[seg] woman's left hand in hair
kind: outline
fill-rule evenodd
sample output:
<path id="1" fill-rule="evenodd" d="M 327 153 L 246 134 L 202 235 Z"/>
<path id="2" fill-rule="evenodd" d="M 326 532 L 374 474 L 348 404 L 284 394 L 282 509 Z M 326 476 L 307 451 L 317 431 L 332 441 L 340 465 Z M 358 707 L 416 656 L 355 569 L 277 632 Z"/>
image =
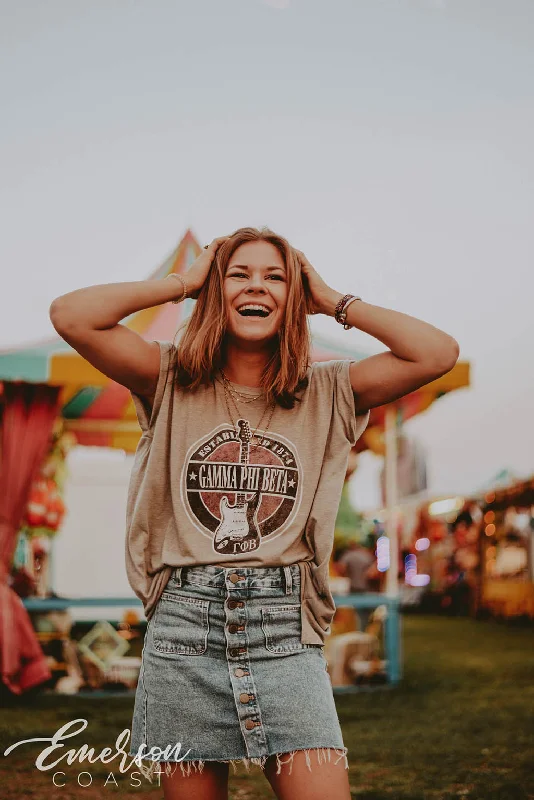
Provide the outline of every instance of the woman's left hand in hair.
<path id="1" fill-rule="evenodd" d="M 334 309 L 336 304 L 341 298 L 342 294 L 328 286 L 308 260 L 302 251 L 294 249 L 297 259 L 301 266 L 303 281 L 309 305 L 309 313 L 314 314 L 322 313 L 332 315 Z"/>

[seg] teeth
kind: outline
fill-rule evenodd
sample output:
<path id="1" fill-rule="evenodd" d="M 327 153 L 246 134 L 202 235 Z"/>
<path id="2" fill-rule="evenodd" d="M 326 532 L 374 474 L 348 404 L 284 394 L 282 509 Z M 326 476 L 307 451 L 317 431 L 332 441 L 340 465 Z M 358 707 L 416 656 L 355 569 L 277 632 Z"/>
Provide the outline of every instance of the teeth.
<path id="1" fill-rule="evenodd" d="M 264 311 L 268 313 L 270 313 L 270 309 L 262 305 L 258 304 L 245 304 L 247 305 L 240 306 L 237 311 L 250 310 L 259 310 Z"/>

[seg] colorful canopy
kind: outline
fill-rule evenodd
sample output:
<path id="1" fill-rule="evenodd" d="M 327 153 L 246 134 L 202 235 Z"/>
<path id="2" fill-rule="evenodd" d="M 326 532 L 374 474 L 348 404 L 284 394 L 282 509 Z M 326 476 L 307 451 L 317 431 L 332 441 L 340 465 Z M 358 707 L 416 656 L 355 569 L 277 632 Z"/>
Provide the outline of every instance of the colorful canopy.
<path id="1" fill-rule="evenodd" d="M 0 381 L 17 381 L 61 386 L 60 402 L 67 429 L 74 432 L 80 445 L 105 446 L 123 449 L 134 453 L 140 436 L 140 430 L 129 391 L 101 373 L 58 336 L 35 344 L 0 352 Z M 123 323 L 140 334 L 147 340 L 172 340 L 179 325 L 190 313 L 194 300 L 187 300 L 179 304 L 168 303 L 138 312 L 125 319 Z M 434 400 L 450 391 L 469 385 L 469 364 L 460 361 L 450 373 L 396 402 L 404 420 L 424 411 Z M 149 278 L 163 278 L 172 272 L 184 273 L 202 250 L 192 232 L 188 230 L 177 247 L 164 262 Z M 360 360 L 368 355 L 355 350 L 348 345 L 342 345 L 313 334 L 312 361 L 346 358 Z M 369 427 L 357 446 L 357 450 L 380 449 L 381 431 L 384 425 L 385 407 L 372 410 Z"/>

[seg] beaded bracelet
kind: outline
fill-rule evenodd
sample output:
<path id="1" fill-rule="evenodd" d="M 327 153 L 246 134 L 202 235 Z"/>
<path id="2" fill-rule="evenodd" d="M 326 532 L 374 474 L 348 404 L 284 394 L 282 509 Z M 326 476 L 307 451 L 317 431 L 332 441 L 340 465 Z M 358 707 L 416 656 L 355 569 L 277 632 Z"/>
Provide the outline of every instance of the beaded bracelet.
<path id="1" fill-rule="evenodd" d="M 334 316 L 336 320 L 339 324 L 342 324 L 345 330 L 350 330 L 353 326 L 346 323 L 348 306 L 355 300 L 362 300 L 362 297 L 346 294 L 340 300 L 337 304 L 335 309 Z"/>
<path id="2" fill-rule="evenodd" d="M 180 275 L 176 273 L 169 273 L 166 278 L 172 277 L 177 278 L 182 284 L 183 289 L 183 293 L 181 297 L 177 299 L 170 301 L 174 304 L 178 304 L 187 298 L 187 287 L 184 278 Z"/>

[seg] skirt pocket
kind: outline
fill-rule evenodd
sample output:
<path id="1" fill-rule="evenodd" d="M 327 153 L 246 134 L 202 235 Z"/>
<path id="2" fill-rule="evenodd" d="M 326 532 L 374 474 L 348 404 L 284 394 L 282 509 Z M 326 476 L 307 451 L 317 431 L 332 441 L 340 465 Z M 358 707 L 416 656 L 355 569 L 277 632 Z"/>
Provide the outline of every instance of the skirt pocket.
<path id="1" fill-rule="evenodd" d="M 206 653 L 209 628 L 209 601 L 198 598 L 183 596 L 163 591 L 154 615 L 153 638 L 155 651 L 172 655 L 201 655 Z"/>
<path id="2" fill-rule="evenodd" d="M 266 649 L 270 652 L 280 654 L 306 649 L 310 646 L 301 643 L 301 605 L 277 605 L 275 606 L 262 608 L 262 628 L 264 633 Z"/>

